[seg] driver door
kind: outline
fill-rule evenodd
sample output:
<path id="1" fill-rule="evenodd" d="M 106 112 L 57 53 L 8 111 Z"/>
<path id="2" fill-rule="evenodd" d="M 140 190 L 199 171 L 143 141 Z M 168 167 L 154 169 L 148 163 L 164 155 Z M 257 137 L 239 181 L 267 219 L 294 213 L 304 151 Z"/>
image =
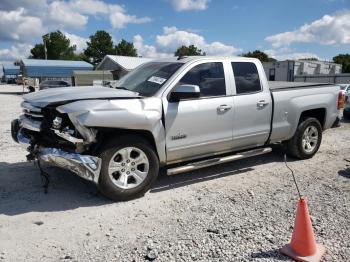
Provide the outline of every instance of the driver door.
<path id="1" fill-rule="evenodd" d="M 177 162 L 202 157 L 219 153 L 232 149 L 233 129 L 233 100 L 225 75 L 224 64 L 221 62 L 208 62 L 195 65 L 184 74 L 177 85 L 185 84 L 198 85 L 200 89 L 200 98 L 187 99 L 176 102 L 169 102 L 168 100 L 164 103 L 165 117 L 167 162 Z"/>

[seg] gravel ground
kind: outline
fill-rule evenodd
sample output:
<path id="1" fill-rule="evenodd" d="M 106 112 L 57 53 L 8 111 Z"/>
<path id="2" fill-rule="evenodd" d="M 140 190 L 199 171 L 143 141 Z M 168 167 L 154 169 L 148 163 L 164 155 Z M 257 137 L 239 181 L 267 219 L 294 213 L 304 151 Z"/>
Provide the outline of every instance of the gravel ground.
<path id="1" fill-rule="evenodd" d="M 0 86 L 0 103 L 1 107 L 0 132 L 0 261 L 206 261 L 276 261 L 289 259 L 279 254 L 278 249 L 289 242 L 293 228 L 297 197 L 290 173 L 283 164 L 281 151 L 277 148 L 273 153 L 173 177 L 161 176 L 150 192 L 142 198 L 128 202 L 114 203 L 99 195 L 93 185 L 65 171 L 49 168 L 51 182 L 48 195 L 44 194 L 38 170 L 33 164 L 25 162 L 25 151 L 12 141 L 10 133 L 10 121 L 20 113 L 21 96 L 13 93 L 21 88 Z M 326 253 L 322 261 L 350 261 L 350 170 L 344 158 L 350 156 L 350 123 L 343 122 L 342 127 L 324 132 L 322 147 L 313 159 L 302 161 L 292 161 L 288 164 L 294 170 L 303 195 L 307 198 L 317 240 L 326 246 Z"/>

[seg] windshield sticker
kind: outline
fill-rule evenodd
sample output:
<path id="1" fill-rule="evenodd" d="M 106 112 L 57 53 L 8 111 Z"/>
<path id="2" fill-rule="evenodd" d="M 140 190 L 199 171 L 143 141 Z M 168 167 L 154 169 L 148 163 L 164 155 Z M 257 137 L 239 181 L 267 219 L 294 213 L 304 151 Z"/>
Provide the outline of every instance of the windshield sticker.
<path id="1" fill-rule="evenodd" d="M 153 77 L 150 77 L 147 81 L 159 84 L 159 85 L 163 84 L 166 80 L 167 79 L 155 76 L 151 76 Z"/>

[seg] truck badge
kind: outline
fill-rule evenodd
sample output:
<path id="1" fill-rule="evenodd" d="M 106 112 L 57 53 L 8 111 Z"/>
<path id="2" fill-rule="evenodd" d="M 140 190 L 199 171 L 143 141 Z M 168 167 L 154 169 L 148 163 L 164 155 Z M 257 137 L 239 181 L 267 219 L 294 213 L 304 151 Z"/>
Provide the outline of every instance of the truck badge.
<path id="1" fill-rule="evenodd" d="M 184 139 L 188 136 L 187 135 L 178 133 L 177 135 L 171 136 L 171 140 L 175 140 Z"/>

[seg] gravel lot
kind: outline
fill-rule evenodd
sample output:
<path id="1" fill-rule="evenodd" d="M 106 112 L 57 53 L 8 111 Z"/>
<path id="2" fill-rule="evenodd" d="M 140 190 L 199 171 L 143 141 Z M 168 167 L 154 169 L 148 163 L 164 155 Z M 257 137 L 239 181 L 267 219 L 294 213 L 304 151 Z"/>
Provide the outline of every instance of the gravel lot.
<path id="1" fill-rule="evenodd" d="M 44 195 L 38 170 L 32 163 L 25 162 L 26 152 L 10 138 L 10 121 L 19 115 L 21 96 L 14 93 L 22 88 L 1 85 L 0 90 L 1 117 L 0 125 L 0 261 L 142 261 L 155 259 L 155 261 L 276 261 L 289 259 L 279 254 L 278 249 L 290 240 L 296 207 L 297 195 L 290 174 L 284 165 L 281 152 L 278 148 L 270 154 L 171 177 L 161 176 L 150 192 L 142 198 L 130 202 L 114 203 L 97 194 L 95 186 L 65 171 L 49 168 L 51 182 L 48 195 Z M 302 192 L 307 198 L 317 240 L 326 246 L 326 254 L 323 261 L 350 261 L 350 171 L 344 158 L 350 156 L 350 123 L 343 122 L 342 127 L 326 131 L 319 153 L 311 160 L 291 161 L 289 165 L 294 170 Z"/>

